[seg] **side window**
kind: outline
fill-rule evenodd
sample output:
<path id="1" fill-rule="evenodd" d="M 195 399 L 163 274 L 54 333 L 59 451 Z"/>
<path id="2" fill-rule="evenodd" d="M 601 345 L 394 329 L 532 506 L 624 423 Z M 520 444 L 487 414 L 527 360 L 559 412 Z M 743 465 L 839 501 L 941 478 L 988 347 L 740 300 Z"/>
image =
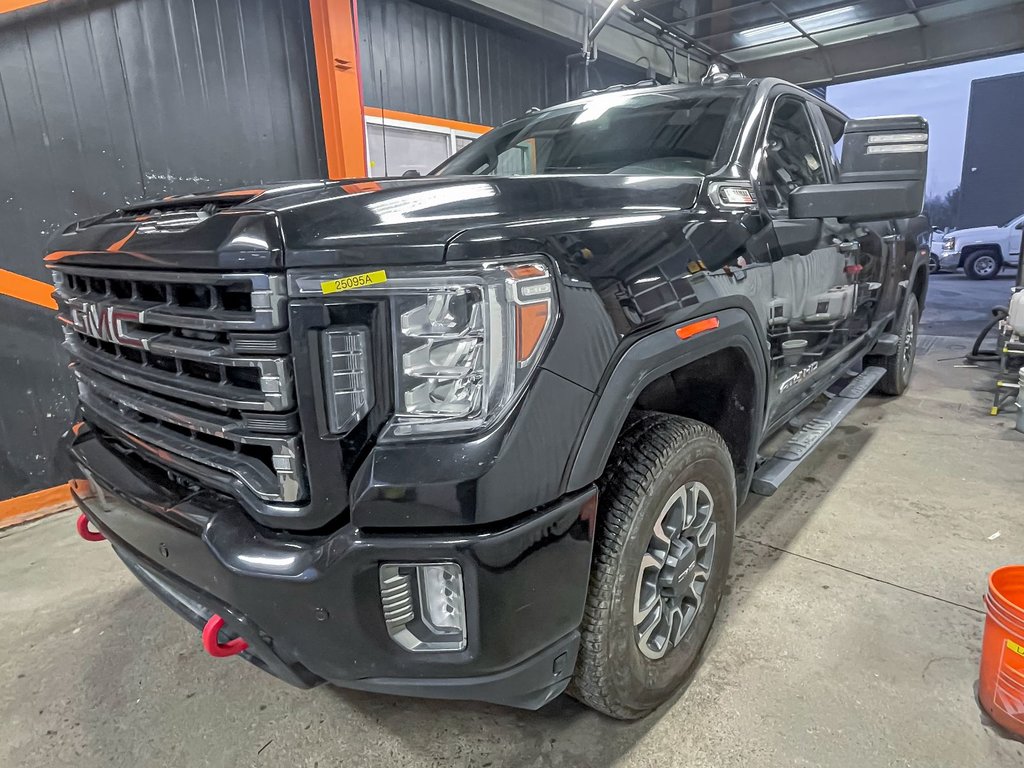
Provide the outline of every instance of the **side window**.
<path id="1" fill-rule="evenodd" d="M 788 206 L 789 194 L 799 187 L 811 184 L 821 184 L 827 181 L 824 165 L 806 105 L 799 98 L 785 96 L 779 99 L 776 103 L 766 137 L 766 155 L 767 175 L 764 188 L 767 206 L 774 210 L 785 210 Z"/>

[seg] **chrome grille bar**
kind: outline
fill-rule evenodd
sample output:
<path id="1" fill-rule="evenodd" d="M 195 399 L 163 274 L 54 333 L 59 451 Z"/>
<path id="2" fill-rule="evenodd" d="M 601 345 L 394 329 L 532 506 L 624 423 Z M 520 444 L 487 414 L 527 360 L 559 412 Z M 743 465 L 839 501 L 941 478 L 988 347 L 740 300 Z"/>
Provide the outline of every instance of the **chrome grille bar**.
<path id="1" fill-rule="evenodd" d="M 201 357 L 193 357 L 186 355 L 167 355 L 230 367 L 258 369 L 259 375 L 259 389 L 250 389 L 223 382 L 214 382 L 187 375 L 167 372 L 153 366 L 135 362 L 87 345 L 74 330 L 65 329 L 65 346 L 74 360 L 122 382 L 215 409 L 236 409 L 244 411 L 285 411 L 295 406 L 289 362 L 282 358 L 252 358 L 224 355 Z"/>
<path id="2" fill-rule="evenodd" d="M 219 419 L 179 406 L 171 407 L 155 398 L 112 382 L 90 377 L 77 371 L 80 400 L 87 409 L 92 411 L 116 430 L 132 436 L 146 445 L 209 467 L 238 479 L 258 497 L 266 501 L 296 502 L 304 498 L 306 492 L 298 436 L 280 437 L 259 435 L 254 433 L 239 434 L 228 419 Z M 270 449 L 270 464 L 239 450 L 232 451 L 203 441 L 201 435 L 219 438 L 244 446 L 258 446 Z M 167 428 L 168 423 L 192 431 L 191 437 Z"/>
<path id="3" fill-rule="evenodd" d="M 139 315 L 138 323 L 202 330 L 273 330 L 285 327 L 287 294 L 284 276 L 255 273 L 212 273 L 208 274 L 134 270 L 115 270 L 84 267 L 61 266 L 52 267 L 58 300 L 79 311 L 98 301 L 115 311 Z M 210 298 L 203 306 L 185 306 L 176 296 L 176 289 L 181 294 L 187 288 Z M 235 297 L 243 298 L 249 305 L 238 308 L 232 307 L 230 300 Z M 125 295 L 116 296 L 113 286 L 119 287 Z"/>

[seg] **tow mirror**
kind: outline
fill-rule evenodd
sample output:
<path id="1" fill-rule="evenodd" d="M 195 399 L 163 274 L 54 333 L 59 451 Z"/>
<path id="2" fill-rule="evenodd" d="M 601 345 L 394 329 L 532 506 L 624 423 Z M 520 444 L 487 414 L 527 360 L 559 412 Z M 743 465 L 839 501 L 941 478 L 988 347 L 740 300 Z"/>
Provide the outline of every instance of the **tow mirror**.
<path id="1" fill-rule="evenodd" d="M 848 120 L 845 128 L 842 158 L 838 183 L 800 187 L 789 196 L 790 218 L 824 218 L 833 217 L 846 222 L 859 222 L 909 218 L 919 215 L 923 209 L 928 150 L 928 124 L 924 118 L 913 116 L 898 116 Z"/>

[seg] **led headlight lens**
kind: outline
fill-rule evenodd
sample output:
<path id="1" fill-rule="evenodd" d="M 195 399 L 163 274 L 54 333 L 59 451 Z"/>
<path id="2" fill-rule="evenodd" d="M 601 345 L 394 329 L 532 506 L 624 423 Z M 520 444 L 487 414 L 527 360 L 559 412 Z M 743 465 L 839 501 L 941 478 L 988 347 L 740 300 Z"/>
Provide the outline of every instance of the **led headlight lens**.
<path id="1" fill-rule="evenodd" d="M 394 336 L 397 354 L 396 409 L 387 434 L 398 437 L 479 429 L 494 421 L 513 400 L 538 359 L 554 323 L 554 290 L 549 269 L 540 262 L 512 265 L 488 265 L 466 274 L 448 273 L 442 282 L 425 277 L 421 290 L 401 291 L 397 285 L 393 306 Z"/>
<path id="2" fill-rule="evenodd" d="M 540 260 L 511 263 L 494 263 L 427 268 L 379 270 L 383 279 L 345 289 L 338 299 L 360 301 L 365 295 L 386 296 L 390 304 L 392 345 L 394 350 L 394 414 L 381 434 L 381 439 L 460 433 L 484 429 L 502 416 L 512 404 L 534 370 L 551 335 L 556 318 L 555 290 L 550 268 Z M 324 369 L 330 371 L 325 384 L 334 432 L 338 424 L 358 423 L 372 403 L 372 391 L 360 399 L 359 380 L 369 383 L 370 377 L 355 375 L 370 364 L 354 353 L 355 340 L 347 335 L 326 345 Z M 293 296 L 323 296 L 323 285 L 344 284 L 346 274 L 296 273 L 291 277 Z"/>
<path id="3" fill-rule="evenodd" d="M 397 299 L 395 305 L 399 351 L 401 357 L 399 391 L 402 400 L 397 410 L 407 416 L 437 419 L 472 419 L 480 413 L 483 403 L 485 374 L 483 357 L 485 342 L 482 293 L 477 288 L 455 288 Z"/>

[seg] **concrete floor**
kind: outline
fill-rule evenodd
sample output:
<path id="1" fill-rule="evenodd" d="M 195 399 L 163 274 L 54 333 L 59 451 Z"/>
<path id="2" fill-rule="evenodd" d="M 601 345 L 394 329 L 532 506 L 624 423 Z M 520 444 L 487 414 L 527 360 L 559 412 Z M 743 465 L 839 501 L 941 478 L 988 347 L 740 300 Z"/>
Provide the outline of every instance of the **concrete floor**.
<path id="1" fill-rule="evenodd" d="M 294 690 L 239 661 L 205 657 L 196 633 L 138 586 L 106 547 L 83 544 L 74 534 L 71 515 L 64 514 L 0 534 L 0 766 L 428 766 L 921 766 L 1024 766 L 1024 744 L 1002 739 L 984 725 L 974 699 L 986 575 L 992 568 L 1021 559 L 1024 546 L 1023 436 L 1011 431 L 1011 416 L 988 417 L 988 371 L 956 367 L 990 305 L 1007 301 L 1010 280 L 979 283 L 944 274 L 934 280 L 924 329 L 944 334 L 924 336 L 913 389 L 899 400 L 869 398 L 775 497 L 746 505 L 741 517 L 729 591 L 702 666 L 684 695 L 641 723 L 623 724 L 596 715 L 565 697 L 535 714 L 479 704 L 416 701 L 322 688 L 308 692 Z"/>

